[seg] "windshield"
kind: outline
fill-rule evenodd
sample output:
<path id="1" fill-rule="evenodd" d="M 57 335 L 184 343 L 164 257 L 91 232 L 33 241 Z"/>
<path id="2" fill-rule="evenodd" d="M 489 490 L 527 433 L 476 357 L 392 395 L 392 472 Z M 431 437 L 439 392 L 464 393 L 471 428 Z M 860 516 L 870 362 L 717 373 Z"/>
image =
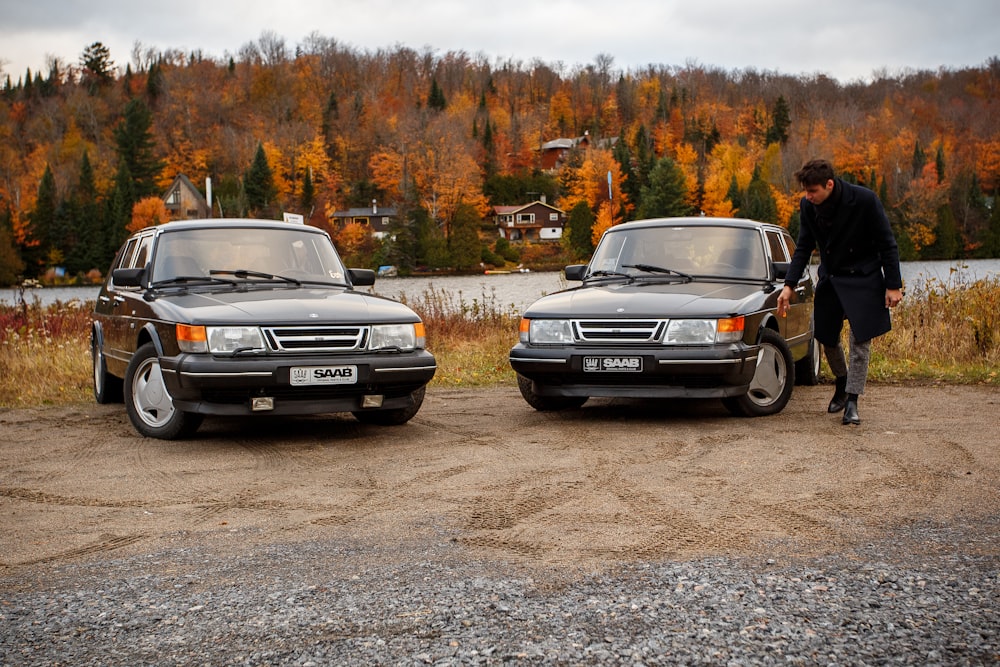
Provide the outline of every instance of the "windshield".
<path id="1" fill-rule="evenodd" d="M 152 283 L 179 278 L 208 278 L 213 274 L 235 275 L 239 278 L 261 279 L 272 276 L 306 282 L 346 283 L 345 270 L 330 240 L 324 235 L 311 233 L 292 226 L 288 229 L 259 228 L 191 229 L 163 233 L 158 239 L 152 277 Z"/>
<path id="2" fill-rule="evenodd" d="M 595 252 L 588 269 L 589 276 L 625 274 L 631 277 L 678 274 L 749 279 L 767 279 L 767 271 L 761 235 L 757 230 L 725 226 L 643 227 L 606 233 Z"/>

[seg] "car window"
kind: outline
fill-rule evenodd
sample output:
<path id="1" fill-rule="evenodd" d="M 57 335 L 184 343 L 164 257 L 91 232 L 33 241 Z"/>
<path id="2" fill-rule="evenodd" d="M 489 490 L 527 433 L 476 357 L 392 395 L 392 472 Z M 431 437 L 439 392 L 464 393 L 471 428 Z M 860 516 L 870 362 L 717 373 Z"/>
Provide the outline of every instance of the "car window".
<path id="1" fill-rule="evenodd" d="M 639 274 L 641 269 L 632 268 L 638 265 L 647 265 L 697 275 L 742 278 L 766 278 L 766 270 L 760 234 L 757 230 L 730 226 L 679 226 L 675 227 L 642 227 L 605 234 L 591 261 L 590 270 Z"/>
<path id="2" fill-rule="evenodd" d="M 157 281 L 182 276 L 208 276 L 213 272 L 249 271 L 309 280 L 328 282 L 344 282 L 345 270 L 328 237 L 291 227 L 287 229 L 218 229 L 180 230 L 161 234 L 157 246 L 153 280 Z"/>
<path id="3" fill-rule="evenodd" d="M 789 261 L 789 257 L 786 253 L 785 246 L 783 245 L 781 236 L 778 232 L 768 231 L 766 235 L 770 249 L 772 261 L 779 262 L 784 262 Z"/>
<path id="4" fill-rule="evenodd" d="M 139 237 L 133 237 L 126 242 L 121 251 L 116 261 L 111 269 L 113 275 L 114 270 L 120 268 L 132 268 L 136 259 L 136 249 L 139 244 Z M 114 285 L 113 277 L 109 277 L 109 284 Z"/>
<path id="5" fill-rule="evenodd" d="M 148 234 L 147 235 L 140 237 L 135 255 L 133 259 L 129 264 L 129 268 L 144 268 L 149 260 L 150 251 L 152 244 L 152 235 Z"/>
<path id="6" fill-rule="evenodd" d="M 135 248 L 137 243 L 137 239 L 133 238 L 128 240 L 118 258 L 118 260 L 112 268 L 112 269 L 121 268 L 127 268 L 131 266 L 131 260 L 134 254 Z"/>
<path id="7" fill-rule="evenodd" d="M 787 233 L 783 233 L 783 237 L 787 250 L 789 258 L 793 255 L 796 249 L 796 244 L 792 236 Z"/>

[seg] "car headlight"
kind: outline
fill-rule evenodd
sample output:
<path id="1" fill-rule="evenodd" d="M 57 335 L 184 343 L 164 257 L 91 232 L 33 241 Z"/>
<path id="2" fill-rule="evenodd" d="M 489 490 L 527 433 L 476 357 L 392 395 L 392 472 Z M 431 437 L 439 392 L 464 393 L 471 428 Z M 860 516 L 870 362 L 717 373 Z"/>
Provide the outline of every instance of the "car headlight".
<path id="1" fill-rule="evenodd" d="M 237 352 L 263 352 L 265 348 L 262 333 L 258 327 L 224 327 L 176 324 L 176 336 L 179 348 L 184 352 L 195 353 L 231 354 Z"/>
<path id="2" fill-rule="evenodd" d="M 258 327 L 218 327 L 206 326 L 209 351 L 214 354 L 230 354 L 238 351 L 253 352 L 264 352 L 264 342 L 262 333 Z"/>
<path id="3" fill-rule="evenodd" d="M 406 323 L 402 324 L 375 325 L 371 327 L 368 349 L 373 350 L 387 349 L 408 351 L 424 345 L 424 332 L 422 323 Z"/>
<path id="4" fill-rule="evenodd" d="M 742 339 L 745 325 L 744 318 L 740 317 L 717 319 L 677 319 L 669 321 L 664 337 L 664 344 L 707 344 L 735 342 Z"/>
<path id="5" fill-rule="evenodd" d="M 539 344 L 571 344 L 574 340 L 570 320 L 526 319 L 522 319 L 519 331 L 519 338 L 522 343 Z"/>

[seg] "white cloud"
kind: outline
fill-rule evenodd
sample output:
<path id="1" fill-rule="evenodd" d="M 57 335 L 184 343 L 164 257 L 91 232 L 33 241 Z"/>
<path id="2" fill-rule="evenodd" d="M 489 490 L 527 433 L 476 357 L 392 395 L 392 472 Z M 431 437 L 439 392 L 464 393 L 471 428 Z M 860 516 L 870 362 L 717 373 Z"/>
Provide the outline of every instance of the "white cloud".
<path id="1" fill-rule="evenodd" d="M 177 1 L 170 3 L 138 3 L 131 0 L 0 0 L 0 59 L 4 71 L 17 79 L 27 69 L 46 72 L 48 55 L 76 65 L 84 48 L 97 40 L 106 45 L 118 65 L 129 63 L 134 43 L 159 50 L 199 51 L 220 59 L 269 30 L 286 41 L 290 49 L 314 32 L 361 51 L 405 45 L 416 50 L 458 51 L 529 63 L 537 59 L 552 65 L 562 63 L 567 69 L 592 63 L 598 54 L 610 55 L 620 70 L 648 65 L 684 66 L 688 61 L 729 70 L 750 68 L 795 75 L 821 72 L 845 81 L 869 77 L 875 70 L 930 69 L 978 66 L 998 54 L 995 26 L 1000 18 L 1000 6 L 993 0 L 953 0 L 946 9 L 935 0 L 844 0 L 835 4 L 804 4 L 794 1 L 678 0 L 554 0 L 543 3 L 515 0 L 492 6 L 460 0 L 253 0 Z"/>

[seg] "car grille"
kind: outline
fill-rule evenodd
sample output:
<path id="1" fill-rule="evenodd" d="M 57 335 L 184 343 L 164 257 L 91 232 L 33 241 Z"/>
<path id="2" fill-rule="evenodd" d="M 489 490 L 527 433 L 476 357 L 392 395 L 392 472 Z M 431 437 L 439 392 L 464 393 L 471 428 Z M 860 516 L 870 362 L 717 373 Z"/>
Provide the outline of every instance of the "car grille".
<path id="1" fill-rule="evenodd" d="M 589 342 L 626 343 L 651 343 L 660 341 L 666 322 L 662 320 L 578 320 L 573 322 L 574 336 L 578 341 Z"/>
<path id="2" fill-rule="evenodd" d="M 277 327 L 263 328 L 271 349 L 280 352 L 310 352 L 351 351 L 363 348 L 367 341 L 368 327 L 354 326 L 332 326 L 328 327 Z"/>

